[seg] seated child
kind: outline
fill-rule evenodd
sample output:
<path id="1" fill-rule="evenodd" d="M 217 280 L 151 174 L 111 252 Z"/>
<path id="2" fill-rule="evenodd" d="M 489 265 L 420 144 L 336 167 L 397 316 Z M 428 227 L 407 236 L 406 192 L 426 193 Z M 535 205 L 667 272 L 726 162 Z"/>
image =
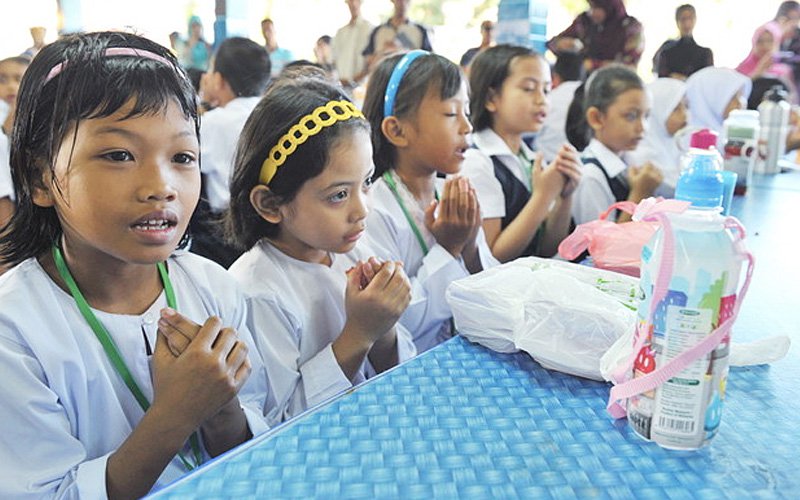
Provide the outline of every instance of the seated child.
<path id="1" fill-rule="evenodd" d="M 636 203 L 652 195 L 662 181 L 662 175 L 652 163 L 645 163 L 640 166 L 628 166 L 624 153 L 635 149 L 644 137 L 645 124 L 650 108 L 650 103 L 642 81 L 635 73 L 626 67 L 613 65 L 598 69 L 587 81 L 583 105 L 586 125 L 591 129 L 592 138 L 583 153 L 584 174 L 575 194 L 573 213 L 576 225 L 594 220 L 611 205 L 618 201 L 630 201 Z M 616 218 L 618 223 L 629 219 L 629 215 L 625 213 Z"/>
<path id="2" fill-rule="evenodd" d="M 751 79 L 732 69 L 713 67 L 707 67 L 696 72 L 687 79 L 686 95 L 690 111 L 689 126 L 696 128 L 709 128 L 721 135 L 724 121 L 733 110 L 744 109 L 752 87 Z"/>
<path id="3" fill-rule="evenodd" d="M 421 353 L 454 335 L 451 310 L 445 299 L 445 291 L 452 281 L 495 264 L 480 227 L 480 208 L 474 191 L 468 179 L 457 175 L 468 147 L 467 136 L 472 130 L 468 117 L 467 89 L 459 67 L 444 57 L 420 50 L 391 56 L 382 60 L 371 76 L 365 99 L 364 112 L 372 128 L 373 161 L 375 165 L 374 208 L 368 219 L 367 236 L 382 258 L 401 261 L 412 280 L 413 300 L 400 321 L 414 334 L 415 345 Z"/>
<path id="4" fill-rule="evenodd" d="M 209 71 L 203 77 L 204 98 L 216 103 L 216 108 L 204 114 L 201 123 L 201 170 L 203 182 L 201 201 L 190 226 L 192 237 L 191 251 L 209 258 L 227 268 L 241 254 L 236 249 L 225 244 L 222 234 L 221 218 L 229 203 L 229 184 L 237 141 L 246 120 L 262 96 L 270 76 L 270 58 L 264 47 L 246 38 L 234 37 L 225 39 L 214 54 Z"/>
<path id="5" fill-rule="evenodd" d="M 240 247 L 247 250 L 229 269 L 248 295 L 250 326 L 266 333 L 257 338 L 277 400 L 276 420 L 286 420 L 409 358 L 416 353 L 410 333 L 396 323 L 410 301 L 410 285 L 400 262 L 378 262 L 360 240 L 364 235 L 373 170 L 368 123 L 339 87 L 319 78 L 296 74 L 292 78 L 280 79 L 271 86 L 244 126 L 237 153 L 231 185 L 231 203 L 226 222 L 229 237 Z M 261 325 L 270 325 L 268 333 Z"/>
<path id="6" fill-rule="evenodd" d="M 22 81 L 11 159 L 19 187 L 18 208 L 0 239 L 0 262 L 17 265 L 0 278 L 0 361 L 5 379 L 0 386 L 0 418 L 5 424 L 0 436 L 4 480 L 0 482 L 0 497 L 138 498 L 266 429 L 263 416 L 270 389 L 260 357 L 247 355 L 255 346 L 245 323 L 245 300 L 223 268 L 186 252 L 173 254 L 184 234 L 200 191 L 198 120 L 195 91 L 169 50 L 138 36 L 115 31 L 66 36 L 41 49 Z"/>
<path id="7" fill-rule="evenodd" d="M 473 135 L 475 146 L 467 152 L 463 170 L 476 187 L 482 209 L 482 225 L 493 254 L 499 261 L 504 262 L 522 256 L 554 256 L 559 244 L 569 233 L 571 220 L 570 215 L 574 191 L 580 180 L 582 168 L 577 151 L 564 140 L 559 146 L 551 165 L 545 165 L 542 152 L 535 155 L 522 140 L 523 134 L 540 131 L 548 112 L 548 97 L 551 83 L 549 66 L 543 57 L 528 48 L 510 45 L 498 45 L 479 54 L 473 62 L 470 77 L 472 95 L 470 101 L 471 115 L 476 131 Z"/>
<path id="8" fill-rule="evenodd" d="M 687 118 L 686 83 L 680 80 L 669 78 L 659 78 L 646 86 L 651 95 L 653 107 L 649 116 L 644 138 L 638 146 L 629 156 L 630 160 L 635 164 L 643 164 L 650 162 L 659 169 L 663 177 L 661 185 L 656 189 L 655 194 L 669 198 L 673 197 L 675 188 L 681 169 L 680 161 L 682 152 L 676 141 L 676 133 L 687 125 Z"/>

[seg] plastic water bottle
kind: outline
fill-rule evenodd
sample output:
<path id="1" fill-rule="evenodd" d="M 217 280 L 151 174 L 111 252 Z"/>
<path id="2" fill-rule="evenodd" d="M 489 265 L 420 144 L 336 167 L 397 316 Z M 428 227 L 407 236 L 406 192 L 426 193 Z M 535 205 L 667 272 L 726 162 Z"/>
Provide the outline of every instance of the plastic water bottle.
<path id="1" fill-rule="evenodd" d="M 654 315 L 650 317 L 651 302 L 665 249 L 665 228 L 660 228 L 642 251 L 641 289 L 636 336 L 645 338 L 643 346 L 636 355 L 633 370 L 634 378 L 650 373 L 701 341 L 733 314 L 743 257 L 736 247 L 738 243 L 735 237 L 725 226 L 726 219 L 719 214 L 723 193 L 721 166 L 711 150 L 694 147 L 689 151 L 689 161 L 677 184 L 676 199 L 692 202 L 690 207 L 685 213 L 668 215 L 674 237 L 674 262 L 665 297 L 657 305 Z M 720 423 L 728 371 L 729 335 L 715 349 L 690 364 L 662 385 L 628 400 L 628 419 L 635 433 L 666 448 L 677 449 L 697 449 L 708 443 L 715 436 Z M 711 140 L 708 133 L 702 131 L 694 144 L 701 146 Z"/>
<path id="2" fill-rule="evenodd" d="M 710 198 L 704 202 L 709 204 L 718 203 L 714 206 L 722 206 L 719 202 L 715 201 L 717 196 L 716 189 L 720 189 L 719 197 L 722 197 L 723 182 L 722 175 L 723 159 L 716 147 L 718 135 L 709 129 L 702 129 L 693 133 L 690 138 L 690 147 L 688 151 L 682 158 L 682 171 L 676 186 L 676 200 L 680 191 L 684 193 L 697 191 L 699 195 L 707 196 Z"/>
<path id="3" fill-rule="evenodd" d="M 761 141 L 765 148 L 764 155 L 763 169 L 758 169 L 759 173 L 774 174 L 779 172 L 778 161 L 785 155 L 786 141 L 789 129 L 789 120 L 791 107 L 787 100 L 787 95 L 781 86 L 774 86 L 765 94 L 764 99 L 758 107 L 758 112 L 760 116 L 761 132 Z"/>
<path id="4" fill-rule="evenodd" d="M 741 195 L 746 194 L 747 188 L 751 181 L 756 161 L 759 155 L 759 145 L 760 131 L 759 112 L 754 110 L 734 110 L 724 122 L 723 127 L 724 157 L 724 169 L 738 174 L 734 194 Z"/>

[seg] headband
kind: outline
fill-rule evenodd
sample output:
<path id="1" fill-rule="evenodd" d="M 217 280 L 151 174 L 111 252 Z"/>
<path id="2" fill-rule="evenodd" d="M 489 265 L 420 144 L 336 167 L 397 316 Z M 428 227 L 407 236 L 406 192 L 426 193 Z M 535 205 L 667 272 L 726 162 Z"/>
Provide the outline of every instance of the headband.
<path id="1" fill-rule="evenodd" d="M 400 85 L 405 74 L 413 61 L 422 56 L 431 54 L 424 50 L 412 50 L 403 56 L 394 68 L 389 79 L 385 93 L 384 100 L 384 117 L 392 116 L 394 112 L 395 99 Z"/>
<path id="2" fill-rule="evenodd" d="M 147 50 L 127 47 L 113 47 L 105 49 L 104 57 L 121 56 L 142 57 L 160 62 L 172 67 L 172 63 L 167 59 L 159 55 Z M 47 75 L 45 82 L 46 83 L 62 72 L 64 68 L 68 65 L 68 61 L 64 61 L 54 66 Z"/>
<path id="3" fill-rule="evenodd" d="M 340 121 L 344 121 L 354 118 L 365 119 L 363 114 L 352 102 L 345 100 L 331 101 L 299 119 L 297 124 L 293 125 L 278 141 L 276 145 L 271 149 L 267 157 L 262 164 L 259 179 L 261 184 L 268 185 L 276 173 L 278 168 L 283 165 L 288 157 L 296 150 L 298 146 L 306 142 L 308 138 L 318 134 L 324 129 Z"/>

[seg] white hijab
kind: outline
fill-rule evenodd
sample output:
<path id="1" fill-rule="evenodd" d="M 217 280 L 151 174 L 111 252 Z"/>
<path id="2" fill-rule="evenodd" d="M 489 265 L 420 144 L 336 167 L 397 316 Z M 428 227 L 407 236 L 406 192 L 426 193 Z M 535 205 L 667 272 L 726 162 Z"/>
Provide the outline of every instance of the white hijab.
<path id="1" fill-rule="evenodd" d="M 689 102 L 689 107 L 691 114 L 689 125 L 698 128 L 709 128 L 721 135 L 724 121 L 723 113 L 726 108 L 736 93 L 741 90 L 745 100 L 749 97 L 752 87 L 751 79 L 732 69 L 712 67 L 706 67 L 691 75 L 686 82 L 687 86 L 686 94 Z"/>
<path id="2" fill-rule="evenodd" d="M 648 120 L 646 132 L 642 141 L 636 149 L 629 154 L 631 164 L 639 166 L 650 161 L 660 169 L 664 176 L 663 185 L 657 194 L 671 197 L 680 172 L 680 160 L 681 152 L 675 139 L 667 130 L 667 121 L 672 113 L 686 95 L 687 85 L 680 80 L 669 78 L 659 78 L 646 86 L 653 104 Z"/>

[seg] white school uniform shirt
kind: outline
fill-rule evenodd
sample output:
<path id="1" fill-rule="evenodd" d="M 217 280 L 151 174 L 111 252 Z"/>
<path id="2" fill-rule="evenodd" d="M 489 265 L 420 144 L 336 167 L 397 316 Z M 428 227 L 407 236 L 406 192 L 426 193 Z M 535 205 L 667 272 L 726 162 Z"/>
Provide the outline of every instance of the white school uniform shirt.
<path id="1" fill-rule="evenodd" d="M 544 154 L 544 159 L 548 162 L 553 161 L 561 147 L 568 141 L 565 129 L 568 111 L 577 89 L 582 83 L 581 81 L 565 81 L 552 90 L 548 96 L 548 111 L 541 129 L 536 136 L 535 143 L 536 149 Z"/>
<path id="2" fill-rule="evenodd" d="M 414 219 L 424 238 L 429 249 L 425 255 L 401 207 L 383 178 L 377 179 L 371 190 L 372 208 L 367 218 L 366 236 L 369 243 L 382 259 L 402 261 L 412 284 L 412 301 L 399 321 L 412 333 L 417 350 L 421 353 L 439 344 L 453 335 L 450 326 L 452 312 L 445 299 L 445 292 L 451 281 L 470 275 L 462 260 L 454 257 L 440 245 L 424 226 L 424 212 L 393 170 L 388 170 L 394 179 L 405 205 Z M 487 244 L 481 228 L 477 236 L 480 260 L 484 270 L 498 264 Z M 442 192 L 444 179 L 436 179 L 436 190 Z"/>
<path id="3" fill-rule="evenodd" d="M 237 143 L 245 122 L 261 98 L 257 97 L 239 97 L 229 102 L 223 107 L 217 108 L 202 115 L 200 133 L 201 159 L 201 172 L 206 178 L 205 190 L 210 205 L 213 211 L 220 212 L 228 207 L 230 198 L 229 185 Z"/>
<path id="4" fill-rule="evenodd" d="M 35 259 L 28 259 L 0 277 L 0 364 L 3 368 L 3 382 L 0 386 L 0 421 L 4 423 L 0 439 L 0 498 L 106 498 L 106 462 L 142 419 L 143 410 L 116 370 L 78 308 L 72 296 L 58 287 Z M 267 430 L 264 412 L 270 401 L 268 379 L 245 321 L 246 304 L 233 279 L 220 266 L 192 254 L 184 253 L 168 259 L 168 271 L 175 291 L 178 311 L 201 325 L 211 314 L 224 318 L 225 324 L 235 327 L 240 338 L 250 347 L 251 375 L 238 394 L 253 435 Z M 112 314 L 94 310 L 95 315 L 108 331 L 137 383 L 149 401 L 153 400 L 150 360 L 145 341 L 154 349 L 159 311 L 168 304 L 163 292 L 150 308 L 141 315 Z M 187 472 L 177 455 L 168 465 L 153 488 L 162 487 Z M 184 446 L 184 456 L 192 457 L 189 446 Z"/>
<path id="5" fill-rule="evenodd" d="M 650 162 L 658 168 L 663 174 L 663 181 L 654 194 L 658 196 L 673 197 L 680 171 L 681 151 L 674 137 L 667 131 L 667 122 L 671 114 L 683 99 L 686 93 L 686 85 L 683 81 L 671 78 L 660 78 L 647 85 L 647 89 L 650 93 L 653 106 L 649 116 L 645 134 L 643 139 L 636 149 L 626 156 L 632 165 L 637 166 Z"/>
<path id="6" fill-rule="evenodd" d="M 572 214 L 575 224 L 579 224 L 597 219 L 601 213 L 616 201 L 606 178 L 598 166 L 584 161 L 584 168 L 582 177 L 573 196 Z M 582 154 L 582 158 L 595 158 L 605 169 L 610 179 L 626 170 L 627 166 L 622 157 L 614 153 L 599 141 L 593 138 Z M 614 220 L 613 212 L 608 220 Z"/>
<path id="7" fill-rule="evenodd" d="M 505 197 L 501 185 L 494 172 L 494 167 L 491 156 L 496 156 L 521 183 L 531 192 L 531 178 L 523 169 L 518 158 L 499 135 L 490 128 L 472 134 L 472 140 L 476 148 L 471 148 L 466 151 L 464 162 L 461 169 L 461 174 L 469 178 L 476 191 L 483 219 L 501 218 L 505 217 Z M 534 159 L 535 153 L 522 141 L 521 149 L 526 158 Z"/>
<path id="8" fill-rule="evenodd" d="M 11 199 L 15 199 L 14 195 L 14 191 L 9 161 L 10 159 L 9 142 L 8 138 L 4 133 L 0 132 L 0 199 L 7 197 Z"/>
<path id="9" fill-rule="evenodd" d="M 351 80 L 365 68 L 366 60 L 362 53 L 368 44 L 370 35 L 374 27 L 370 22 L 359 16 L 353 24 L 348 23 L 337 31 L 332 43 L 332 49 L 336 68 L 339 78 L 343 80 Z"/>
<path id="10" fill-rule="evenodd" d="M 346 271 L 359 260 L 365 260 L 375 254 L 360 250 L 361 244 L 347 254 L 331 254 L 332 263 L 330 267 L 321 264 L 305 262 L 286 255 L 267 241 L 262 240 L 237 260 L 229 270 L 240 283 L 247 297 L 249 308 L 248 322 L 253 330 L 259 332 L 257 341 L 262 347 L 261 352 L 277 402 L 277 409 L 269 423 L 286 420 L 364 381 L 376 373 L 367 360 L 352 381 L 344 374 L 333 353 L 332 344 L 342 332 L 346 318 L 345 305 Z M 397 333 L 398 362 L 408 360 L 416 354 L 411 335 L 398 324 Z"/>

